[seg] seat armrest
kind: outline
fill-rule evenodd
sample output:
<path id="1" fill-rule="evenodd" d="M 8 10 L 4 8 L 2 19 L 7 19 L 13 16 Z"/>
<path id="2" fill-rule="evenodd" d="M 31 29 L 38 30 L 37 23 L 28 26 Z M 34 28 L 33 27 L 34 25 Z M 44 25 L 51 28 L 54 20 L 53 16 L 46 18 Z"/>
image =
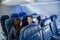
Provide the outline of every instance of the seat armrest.
<path id="1" fill-rule="evenodd" d="M 53 38 L 56 39 L 60 40 L 60 36 L 58 35 L 53 35 Z"/>
<path id="2" fill-rule="evenodd" d="M 58 29 L 58 34 L 60 34 L 60 29 Z"/>
<path id="3" fill-rule="evenodd" d="M 60 32 L 57 33 L 60 34 Z"/>

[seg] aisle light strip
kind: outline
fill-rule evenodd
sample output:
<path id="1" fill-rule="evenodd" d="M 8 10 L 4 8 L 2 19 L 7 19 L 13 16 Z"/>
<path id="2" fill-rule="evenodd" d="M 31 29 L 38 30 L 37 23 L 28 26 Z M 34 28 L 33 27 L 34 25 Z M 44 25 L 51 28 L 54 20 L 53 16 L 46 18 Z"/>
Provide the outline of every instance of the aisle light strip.
<path id="1" fill-rule="evenodd" d="M 33 3 L 23 4 L 19 4 L 22 6 L 31 5 L 35 5 L 46 4 L 58 3 L 60 3 L 60 1 L 55 1 L 57 2 L 46 2 L 42 3 L 44 2 L 40 3 L 35 3 L 37 2 Z"/>

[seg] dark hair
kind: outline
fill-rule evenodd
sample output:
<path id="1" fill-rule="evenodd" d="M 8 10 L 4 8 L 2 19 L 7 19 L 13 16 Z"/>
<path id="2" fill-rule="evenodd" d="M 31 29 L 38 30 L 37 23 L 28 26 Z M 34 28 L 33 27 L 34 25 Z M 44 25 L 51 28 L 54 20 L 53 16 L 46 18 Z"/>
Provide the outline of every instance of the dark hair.
<path id="1" fill-rule="evenodd" d="M 29 17 L 33 19 L 32 15 L 28 15 L 27 18 Z"/>
<path id="2" fill-rule="evenodd" d="M 39 22 L 41 20 L 41 16 L 38 16 L 37 19 Z"/>
<path id="3" fill-rule="evenodd" d="M 19 21 L 19 24 L 22 20 L 18 18 L 14 19 L 14 23 L 15 23 L 15 21 Z M 15 25 L 15 24 L 14 24 Z"/>
<path id="4" fill-rule="evenodd" d="M 22 29 L 22 26 L 20 24 L 22 20 L 17 18 L 14 20 L 14 25 L 13 25 L 15 29 L 19 31 L 21 27 Z"/>

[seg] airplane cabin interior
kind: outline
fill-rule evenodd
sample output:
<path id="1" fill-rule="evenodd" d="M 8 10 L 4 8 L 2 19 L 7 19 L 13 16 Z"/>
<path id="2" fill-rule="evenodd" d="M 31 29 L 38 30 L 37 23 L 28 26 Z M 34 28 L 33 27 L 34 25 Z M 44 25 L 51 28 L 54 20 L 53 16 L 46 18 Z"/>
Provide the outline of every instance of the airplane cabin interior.
<path id="1" fill-rule="evenodd" d="M 60 0 L 0 0 L 0 40 L 60 40 Z"/>

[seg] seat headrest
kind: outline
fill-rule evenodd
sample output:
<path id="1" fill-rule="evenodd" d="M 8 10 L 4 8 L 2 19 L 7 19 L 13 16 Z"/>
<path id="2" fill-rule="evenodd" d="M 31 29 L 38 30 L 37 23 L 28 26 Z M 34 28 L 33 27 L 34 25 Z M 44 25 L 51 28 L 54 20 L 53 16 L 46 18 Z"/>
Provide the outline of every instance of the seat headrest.
<path id="1" fill-rule="evenodd" d="M 6 25 L 13 25 L 14 19 L 10 18 L 12 19 L 7 19 L 5 22 Z"/>
<path id="2" fill-rule="evenodd" d="M 11 14 L 11 18 L 18 18 L 19 17 L 17 13 L 15 14 Z"/>
<path id="3" fill-rule="evenodd" d="M 9 16 L 7 15 L 3 15 L 2 17 L 1 15 L 1 20 L 5 20 L 9 18 Z"/>
<path id="4" fill-rule="evenodd" d="M 26 13 L 24 12 L 22 12 L 18 15 L 21 17 L 26 15 Z"/>
<path id="5" fill-rule="evenodd" d="M 32 15 L 35 19 L 37 17 L 37 13 L 33 13 Z"/>
<path id="6" fill-rule="evenodd" d="M 45 20 L 44 18 L 41 22 L 43 26 L 45 26 L 49 24 L 50 22 L 51 24 L 51 19 L 47 18 Z"/>
<path id="7" fill-rule="evenodd" d="M 50 16 L 51 21 L 55 21 L 57 19 L 57 15 L 54 15 Z"/>
<path id="8" fill-rule="evenodd" d="M 29 15 L 24 15 L 26 16 L 23 16 L 24 21 L 26 19 L 27 21 L 27 16 Z"/>

